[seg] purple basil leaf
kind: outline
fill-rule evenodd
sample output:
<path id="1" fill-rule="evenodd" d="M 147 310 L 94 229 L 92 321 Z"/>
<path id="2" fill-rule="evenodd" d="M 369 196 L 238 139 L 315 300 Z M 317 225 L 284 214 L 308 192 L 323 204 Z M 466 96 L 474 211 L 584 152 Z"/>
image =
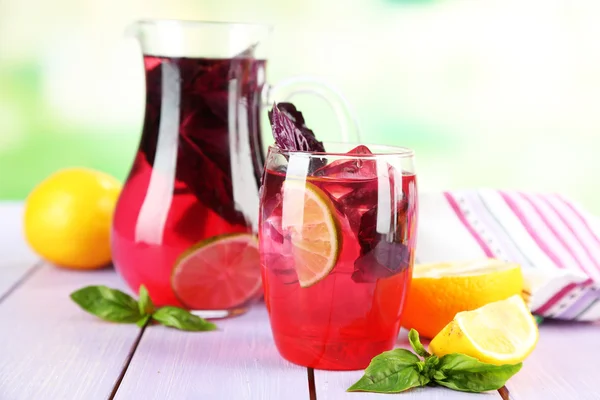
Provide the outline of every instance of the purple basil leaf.
<path id="1" fill-rule="evenodd" d="M 231 224 L 246 224 L 244 215 L 237 210 L 233 198 L 231 175 L 231 153 L 230 142 L 245 140 L 250 141 L 252 156 L 257 156 L 260 143 L 256 137 L 252 137 L 250 129 L 258 129 L 259 114 L 255 112 L 260 85 L 256 78 L 256 68 L 264 68 L 264 62 L 252 58 L 252 48 L 232 59 L 173 59 L 145 56 L 147 99 L 144 127 L 140 148 L 149 164 L 153 167 L 156 148 L 164 96 L 162 92 L 162 64 L 171 63 L 178 69 L 181 83 L 179 139 L 177 160 L 176 179 L 185 185 L 190 192 L 205 206 L 211 209 Z M 229 131 L 229 118 L 238 118 L 240 112 L 246 112 L 248 124 L 240 127 L 237 131 Z M 229 109 L 229 99 L 233 95 L 239 104 L 246 104 L 247 111 L 242 110 L 232 114 Z M 259 182 L 262 163 L 253 160 L 257 182 Z M 237 83 L 236 91 L 231 91 L 230 84 L 234 79 Z"/>
<path id="2" fill-rule="evenodd" d="M 352 279 L 356 282 L 373 282 L 380 278 L 385 278 L 396 274 L 404 270 L 410 266 L 410 251 L 409 247 L 402 243 L 392 242 L 382 239 L 369 251 L 355 261 L 355 269 L 352 275 Z"/>
<path id="3" fill-rule="evenodd" d="M 317 140 L 312 130 L 307 127 L 302 113 L 297 110 L 293 104 L 289 103 L 275 103 L 271 111 L 268 112 L 269 118 L 272 128 L 272 132 L 276 143 L 281 149 L 291 151 L 321 152 L 325 151 L 323 143 Z"/>
<path id="4" fill-rule="evenodd" d="M 374 205 L 371 209 L 364 213 L 360 219 L 360 223 L 358 233 L 358 238 L 361 249 L 361 256 L 367 253 L 374 248 L 380 239 L 380 235 L 377 231 L 376 225 L 377 223 L 377 217 L 378 207 Z"/>
<path id="5" fill-rule="evenodd" d="M 197 145 L 188 137 L 184 135 L 180 140 L 177 166 L 178 178 L 185 182 L 189 188 L 199 200 L 218 214 L 231 223 L 243 225 L 247 223 L 242 213 L 235 209 L 233 198 L 233 190 L 231 177 Z M 210 176 L 210 180 L 205 178 Z"/>
<path id="6" fill-rule="evenodd" d="M 409 267 L 412 254 L 410 247 L 406 244 L 407 202 L 403 200 L 398 206 L 397 219 L 391 221 L 389 232 L 377 232 L 377 221 L 378 207 L 374 206 L 362 215 L 358 232 L 358 238 L 361 249 L 359 258 L 355 261 L 352 279 L 357 282 L 373 282 L 379 278 L 384 278 L 400 272 Z"/>

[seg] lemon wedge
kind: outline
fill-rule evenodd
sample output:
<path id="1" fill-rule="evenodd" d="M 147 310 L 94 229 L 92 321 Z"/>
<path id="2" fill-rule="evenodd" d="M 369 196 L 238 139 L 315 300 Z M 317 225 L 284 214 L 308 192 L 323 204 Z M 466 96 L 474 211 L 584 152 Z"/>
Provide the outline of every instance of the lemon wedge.
<path id="1" fill-rule="evenodd" d="M 474 357 L 483 362 L 498 365 L 520 363 L 532 352 L 538 340 L 539 334 L 537 325 L 522 298 L 517 294 L 504 300 L 493 302 L 471 311 L 459 312 L 449 324 L 445 326 L 441 332 L 434 337 L 429 346 L 431 352 L 440 357 L 447 354 L 460 353 Z"/>

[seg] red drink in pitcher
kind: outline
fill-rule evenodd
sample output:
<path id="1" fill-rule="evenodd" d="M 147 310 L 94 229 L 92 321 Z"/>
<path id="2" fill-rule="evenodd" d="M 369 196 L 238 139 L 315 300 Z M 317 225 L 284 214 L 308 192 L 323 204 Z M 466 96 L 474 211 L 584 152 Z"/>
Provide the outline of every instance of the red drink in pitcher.
<path id="1" fill-rule="evenodd" d="M 265 297 L 275 342 L 281 355 L 294 363 L 319 369 L 348 370 L 365 368 L 373 357 L 393 347 L 398 333 L 404 300 L 409 285 L 414 255 L 416 220 L 416 182 L 408 149 L 398 150 L 399 154 L 372 154 L 363 145 L 348 154 L 310 154 L 302 152 L 288 152 L 272 147 L 267 158 L 262 190 L 259 238 Z"/>
<path id="2" fill-rule="evenodd" d="M 242 311 L 249 302 L 260 295 L 261 288 L 257 244 L 252 225 L 257 226 L 258 186 L 262 164 L 259 121 L 260 97 L 264 81 L 265 62 L 242 54 L 230 59 L 181 58 L 144 56 L 146 79 L 146 110 L 143 131 L 138 151 L 115 212 L 112 239 L 113 260 L 118 271 L 135 291 L 144 283 L 156 304 L 184 306 L 192 309 L 225 311 L 229 314 Z"/>

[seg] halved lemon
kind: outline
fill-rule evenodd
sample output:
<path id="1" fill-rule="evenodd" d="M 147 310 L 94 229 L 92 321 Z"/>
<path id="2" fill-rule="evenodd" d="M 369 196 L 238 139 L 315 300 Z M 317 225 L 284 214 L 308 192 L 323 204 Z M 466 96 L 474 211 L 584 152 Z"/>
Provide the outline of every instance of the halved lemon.
<path id="1" fill-rule="evenodd" d="M 520 294 L 523 289 L 523 275 L 519 264 L 506 262 L 496 259 L 487 258 L 466 261 L 415 265 L 413 271 L 413 276 L 402 319 L 403 326 L 408 329 L 414 328 L 424 337 L 433 338 L 451 321 L 458 312 L 474 310 L 489 303 L 506 299 L 516 294 Z"/>
<path id="2" fill-rule="evenodd" d="M 324 192 L 312 183 L 299 180 L 286 180 L 283 186 L 284 199 L 282 213 L 282 227 L 291 245 L 291 251 L 300 286 L 305 288 L 313 285 L 328 275 L 335 266 L 338 259 L 341 245 L 341 238 L 340 231 L 332 202 Z"/>
<path id="3" fill-rule="evenodd" d="M 523 300 L 518 294 L 503 300 L 490 303 L 475 310 L 458 313 L 452 321 L 431 341 L 429 348 L 432 353 L 440 357 L 446 354 L 461 353 L 474 357 L 483 362 L 498 365 L 520 363 L 533 351 L 539 336 L 537 325 Z"/>

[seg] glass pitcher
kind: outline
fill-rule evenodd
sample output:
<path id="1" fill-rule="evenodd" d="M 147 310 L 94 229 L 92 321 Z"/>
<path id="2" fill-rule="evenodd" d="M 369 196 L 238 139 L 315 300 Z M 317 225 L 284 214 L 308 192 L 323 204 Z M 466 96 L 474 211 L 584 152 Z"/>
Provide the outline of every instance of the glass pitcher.
<path id="1" fill-rule="evenodd" d="M 249 24 L 163 20 L 142 20 L 131 25 L 127 32 L 138 39 L 143 55 L 146 84 L 146 104 L 142 135 L 132 167 L 116 207 L 111 240 L 114 266 L 135 292 L 143 283 L 157 305 L 174 305 L 205 312 L 209 316 L 219 317 L 242 313 L 262 292 L 256 233 L 258 217 L 258 193 L 264 160 L 260 123 L 262 108 L 273 101 L 283 101 L 294 93 L 310 91 L 329 100 L 341 123 L 343 139 L 357 138 L 357 129 L 341 96 L 321 83 L 304 78 L 294 78 L 274 87 L 266 84 L 267 42 L 271 28 L 265 25 Z"/>

